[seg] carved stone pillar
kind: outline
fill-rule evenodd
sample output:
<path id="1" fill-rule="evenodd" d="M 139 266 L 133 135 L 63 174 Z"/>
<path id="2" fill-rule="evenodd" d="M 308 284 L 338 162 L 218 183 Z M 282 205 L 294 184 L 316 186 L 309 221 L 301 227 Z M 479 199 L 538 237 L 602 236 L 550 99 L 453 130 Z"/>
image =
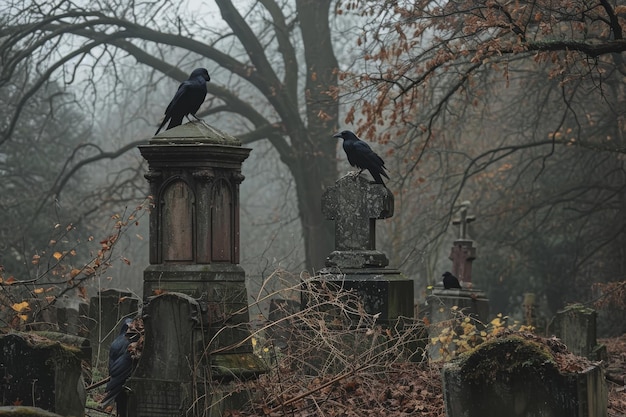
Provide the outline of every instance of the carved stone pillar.
<path id="1" fill-rule="evenodd" d="M 160 371 L 160 367 L 139 363 L 139 373 L 128 381 L 128 385 L 143 398 L 129 398 L 136 416 L 153 415 L 146 404 L 167 400 L 167 404 L 183 404 L 190 394 L 181 391 L 180 398 L 170 398 L 174 391 L 162 388 L 167 386 L 198 387 L 207 382 L 196 379 L 202 374 L 221 381 L 254 376 L 263 371 L 264 367 L 253 353 L 247 325 L 249 319 L 245 272 L 239 265 L 239 186 L 244 178 L 241 172 L 241 164 L 249 155 L 250 149 L 243 148 L 237 139 L 202 122 L 193 122 L 165 131 L 138 149 L 149 164 L 147 175 L 154 204 L 150 216 L 150 264 L 144 271 L 144 292 L 146 335 L 160 335 L 146 341 L 144 358 L 162 357 L 167 360 L 189 363 L 189 370 L 198 368 L 199 372 L 184 372 L 173 378 Z M 191 298 L 199 307 L 199 316 L 189 317 L 194 336 L 182 345 L 177 330 L 182 328 L 180 324 L 165 322 L 172 315 L 161 311 L 160 295 L 169 294 Z M 183 346 L 173 354 L 184 357 L 168 358 L 161 348 L 158 354 L 151 351 L 166 346 L 179 346 Z M 203 341 L 204 346 L 196 348 L 191 339 Z M 177 317 L 180 323 L 188 323 L 185 318 Z M 181 353 L 184 346 L 195 347 Z M 202 393 L 196 392 L 196 399 L 202 397 Z M 161 385 L 152 383 L 161 380 Z"/>

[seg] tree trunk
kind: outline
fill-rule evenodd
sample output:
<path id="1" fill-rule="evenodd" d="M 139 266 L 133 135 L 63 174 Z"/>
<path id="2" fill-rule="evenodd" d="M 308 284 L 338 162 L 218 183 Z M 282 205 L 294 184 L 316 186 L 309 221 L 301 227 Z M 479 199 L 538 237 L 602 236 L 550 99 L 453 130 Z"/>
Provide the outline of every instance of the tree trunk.
<path id="1" fill-rule="evenodd" d="M 327 93 L 338 85 L 337 72 L 338 64 L 332 47 L 329 23 L 330 0 L 298 0 L 296 4 L 305 52 L 307 76 L 305 87 L 307 132 L 296 132 L 297 137 L 291 136 L 293 151 L 293 163 L 289 164 L 296 183 L 299 209 L 305 244 L 306 266 L 312 272 L 324 265 L 324 260 L 334 248 L 334 229 L 333 222 L 325 219 L 321 211 L 321 197 L 324 190 L 335 181 L 337 173 L 336 148 L 338 142 L 331 136 L 337 128 L 338 118 L 338 102 Z"/>

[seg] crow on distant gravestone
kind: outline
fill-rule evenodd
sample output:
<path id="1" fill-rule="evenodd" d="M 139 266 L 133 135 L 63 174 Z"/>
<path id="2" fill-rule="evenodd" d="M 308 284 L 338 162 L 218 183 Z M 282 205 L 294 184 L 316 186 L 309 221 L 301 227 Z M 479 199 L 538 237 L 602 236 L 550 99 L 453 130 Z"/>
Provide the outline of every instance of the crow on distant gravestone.
<path id="1" fill-rule="evenodd" d="M 210 81 L 210 77 L 206 68 L 198 68 L 193 71 L 187 80 L 181 83 L 175 95 L 165 110 L 165 116 L 155 135 L 159 133 L 165 124 L 169 121 L 169 124 L 166 130 L 173 128 L 182 124 L 183 117 L 188 116 L 190 114 L 194 116 L 204 101 L 207 93 L 206 82 Z"/>
<path id="2" fill-rule="evenodd" d="M 110 347 L 109 354 L 109 362 L 108 366 L 110 379 L 106 387 L 105 396 L 100 403 L 102 407 L 106 409 L 115 401 L 118 406 L 118 416 L 120 405 L 120 395 L 122 392 L 124 384 L 131 374 L 133 367 L 133 360 L 128 349 L 131 342 L 127 333 L 129 327 L 133 320 L 129 318 L 125 318 L 122 324 L 119 335 L 115 338 Z"/>
<path id="3" fill-rule="evenodd" d="M 444 289 L 458 288 L 462 288 L 459 281 L 457 277 L 451 273 L 447 271 L 442 275 L 443 277 L 443 281 Z"/>
<path id="4" fill-rule="evenodd" d="M 374 183 L 384 184 L 381 175 L 388 179 L 389 178 L 385 171 L 384 162 L 381 157 L 374 152 L 367 143 L 361 140 L 352 132 L 347 130 L 337 133 L 332 137 L 343 139 L 343 148 L 351 165 L 360 169 L 357 175 L 360 175 L 363 170 L 367 169 L 375 180 Z"/>

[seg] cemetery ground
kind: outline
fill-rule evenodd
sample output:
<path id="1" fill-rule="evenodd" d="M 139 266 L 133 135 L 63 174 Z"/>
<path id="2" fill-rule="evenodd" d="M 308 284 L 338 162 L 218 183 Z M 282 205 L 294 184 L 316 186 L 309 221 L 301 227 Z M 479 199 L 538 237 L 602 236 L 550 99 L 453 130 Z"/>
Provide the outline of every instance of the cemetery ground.
<path id="1" fill-rule="evenodd" d="M 442 362 L 429 361 L 421 352 L 423 345 L 430 342 L 424 332 L 429 324 L 425 319 L 408 320 L 393 328 L 383 328 L 377 324 L 377 316 L 365 313 L 350 293 L 341 292 L 325 299 L 317 299 L 317 307 L 305 311 L 286 311 L 286 315 L 256 323 L 251 332 L 254 351 L 267 365 L 267 371 L 257 379 L 234 381 L 222 386 L 216 383 L 211 388 L 223 389 L 223 396 L 237 396 L 244 399 L 243 406 L 225 411 L 224 417 L 263 416 L 412 416 L 445 417 L 441 370 L 444 363 L 459 353 L 454 349 L 444 349 Z M 455 341 L 458 351 L 469 350 L 483 342 L 513 335 L 545 345 L 562 372 L 576 372 L 590 365 L 590 361 L 567 352 L 558 340 L 536 336 L 524 327 L 512 325 L 508 329 L 504 317 L 495 317 L 485 328 L 479 328 L 467 317 L 460 313 L 451 324 L 457 329 L 439 337 L 445 342 Z M 626 374 L 626 334 L 619 337 L 599 339 L 598 343 L 606 345 L 608 356 L 603 366 L 608 386 L 608 417 L 626 416 L 626 395 L 624 381 Z M 96 417 L 110 415 L 96 409 L 98 400 L 102 398 L 102 387 L 89 392 L 85 415 Z M 106 370 L 94 371 L 94 381 L 106 376 Z M 298 305 L 292 297 L 290 303 L 285 303 L 285 311 Z"/>
<path id="2" fill-rule="evenodd" d="M 441 361 L 429 361 L 421 348 L 427 343 L 432 343 L 425 334 L 427 320 L 408 320 L 398 327 L 386 329 L 376 324 L 377 317 L 365 313 L 349 293 L 340 293 L 325 301 L 317 300 L 323 307 L 305 312 L 291 311 L 271 322 L 263 321 L 252 333 L 253 352 L 265 361 L 268 371 L 257 379 L 230 382 L 224 392 L 224 396 L 238 396 L 245 399 L 241 408 L 226 410 L 224 417 L 265 416 L 411 416 L 446 417 L 441 373 L 443 365 L 463 351 L 469 351 L 487 342 L 513 336 L 539 343 L 546 347 L 560 370 L 565 373 L 576 373 L 590 366 L 594 362 L 570 353 L 558 339 L 538 336 L 525 326 L 513 325 L 507 326 L 506 318 L 498 316 L 484 327 L 476 325 L 470 318 L 459 313 L 451 324 L 456 328 L 439 337 L 445 342 Z M 608 417 L 626 416 L 626 393 L 624 383 L 626 375 L 626 334 L 619 337 L 599 339 L 597 343 L 606 345 L 608 358 L 602 365 L 607 380 L 608 394 Z M 89 408 L 85 413 L 95 417 L 105 415 Z M 298 303 L 281 304 L 285 310 L 295 307 Z M 351 325 L 358 316 L 359 327 Z"/>
<path id="3" fill-rule="evenodd" d="M 278 364 L 267 374 L 254 381 L 240 383 L 237 389 L 249 392 L 251 400 L 245 409 L 227 412 L 226 416 L 356 416 L 409 416 L 446 417 L 444 402 L 441 373 L 444 361 L 430 362 L 424 358 L 418 361 L 396 360 L 392 358 L 371 367 L 372 363 L 359 363 L 350 370 L 320 376 L 303 374 L 299 368 L 290 363 L 293 358 Z M 597 340 L 607 347 L 608 359 L 603 365 L 608 386 L 608 417 L 626 416 L 626 392 L 624 383 L 626 376 L 626 334 L 619 337 Z M 529 332 L 503 331 L 497 337 L 514 334 L 545 344 L 551 351 L 560 369 L 564 372 L 577 372 L 589 364 L 589 360 L 574 355 L 563 349 L 563 345 L 553 338 L 541 338 Z M 265 357 L 271 356 L 272 349 L 265 349 Z"/>

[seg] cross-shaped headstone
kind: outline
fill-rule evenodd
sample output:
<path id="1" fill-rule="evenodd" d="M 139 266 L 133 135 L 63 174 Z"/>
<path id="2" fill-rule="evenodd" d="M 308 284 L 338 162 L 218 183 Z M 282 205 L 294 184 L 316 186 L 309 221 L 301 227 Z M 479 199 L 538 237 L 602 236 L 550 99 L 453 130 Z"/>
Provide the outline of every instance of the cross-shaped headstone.
<path id="1" fill-rule="evenodd" d="M 468 217 L 468 212 L 470 204 L 469 200 L 461 203 L 460 218 L 454 219 L 452 224 L 459 226 L 459 234 L 458 239 L 463 240 L 468 240 L 467 231 L 468 225 L 475 220 L 475 215 L 469 215 Z"/>
<path id="2" fill-rule="evenodd" d="M 327 189 L 322 197 L 322 212 L 328 219 L 335 220 L 335 244 L 336 250 L 333 254 L 340 252 L 353 254 L 357 256 L 362 253 L 375 251 L 376 244 L 375 223 L 376 219 L 390 218 L 393 214 L 393 195 L 387 188 L 379 184 L 372 184 L 362 176 L 347 175 L 340 179 L 332 186 Z M 362 266 L 371 266 L 366 259 Z M 386 257 L 381 253 L 386 262 Z M 350 266 L 355 266 L 353 261 Z M 373 263 L 380 263 L 378 260 Z"/>
<path id="3" fill-rule="evenodd" d="M 472 263 L 476 256 L 476 249 L 473 245 L 473 241 L 468 238 L 467 229 L 469 223 L 475 220 L 475 216 L 467 214 L 470 205 L 470 201 L 461 202 L 460 217 L 453 220 L 452 225 L 459 225 L 459 236 L 454 242 L 449 259 L 453 261 L 452 273 L 466 283 L 471 283 L 471 278 Z"/>

